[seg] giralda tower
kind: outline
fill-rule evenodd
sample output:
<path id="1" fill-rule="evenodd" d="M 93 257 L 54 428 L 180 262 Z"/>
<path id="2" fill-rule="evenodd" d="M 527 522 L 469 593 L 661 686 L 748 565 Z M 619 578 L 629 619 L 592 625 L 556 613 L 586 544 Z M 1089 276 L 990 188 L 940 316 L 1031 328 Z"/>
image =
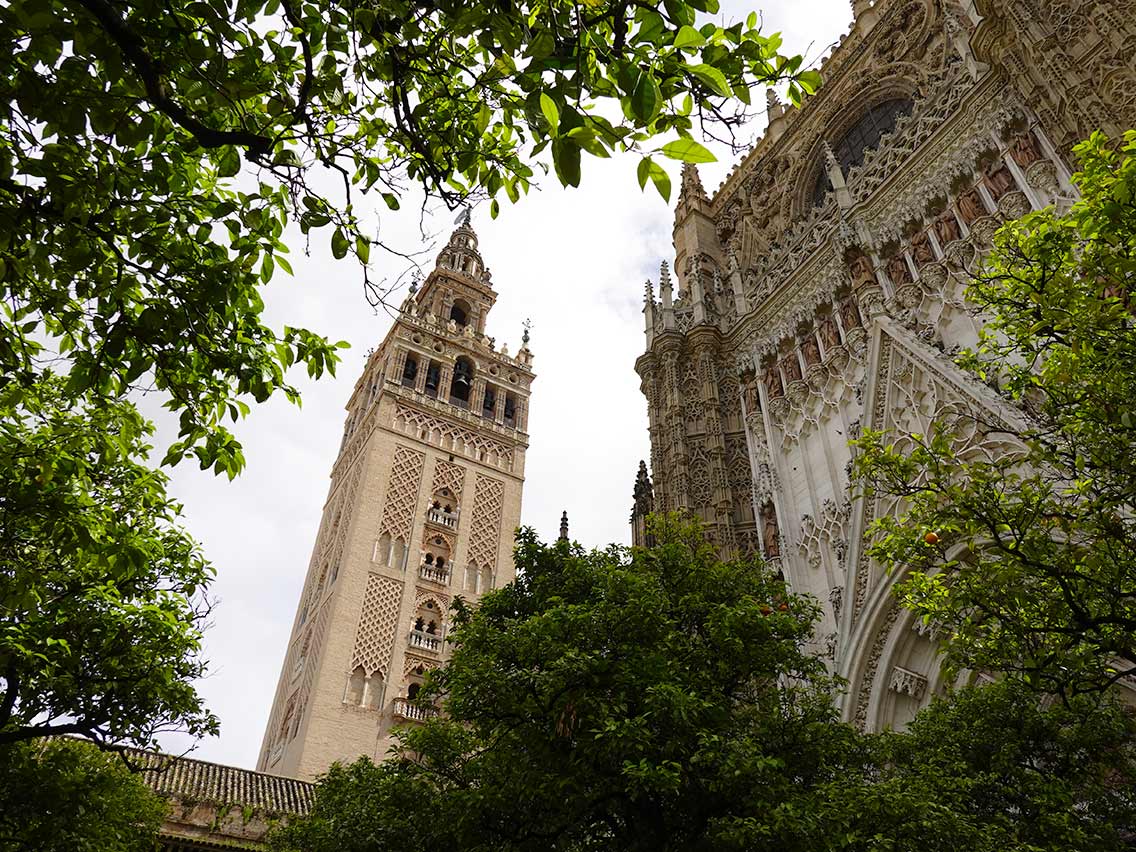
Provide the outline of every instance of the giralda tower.
<path id="1" fill-rule="evenodd" d="M 410 702 L 428 670 L 445 657 L 450 601 L 458 594 L 472 601 L 488 590 L 513 579 L 512 538 L 520 517 L 532 359 L 527 337 L 514 358 L 485 334 L 487 318 L 496 298 L 467 214 L 450 238 L 420 289 L 407 298 L 385 340 L 371 355 L 348 404 L 345 430 L 299 604 L 258 762 L 259 771 L 311 779 L 336 761 L 349 762 L 364 754 L 382 760 L 389 746 L 392 725 L 419 720 L 424 711 Z"/>

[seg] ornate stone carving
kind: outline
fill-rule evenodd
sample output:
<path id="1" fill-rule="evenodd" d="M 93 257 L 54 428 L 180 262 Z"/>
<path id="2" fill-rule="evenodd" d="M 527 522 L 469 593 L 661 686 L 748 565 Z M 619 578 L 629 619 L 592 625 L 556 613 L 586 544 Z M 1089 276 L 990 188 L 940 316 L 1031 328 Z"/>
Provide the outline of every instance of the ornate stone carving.
<path id="1" fill-rule="evenodd" d="M 963 220 L 968 226 L 972 226 L 975 221 L 982 217 L 988 215 L 985 207 L 977 190 L 972 188 L 958 197 L 957 204 L 960 214 Z"/>
<path id="2" fill-rule="evenodd" d="M 998 203 L 998 210 L 1006 219 L 1016 219 L 1030 212 L 1032 208 L 1028 199 L 1022 191 L 1012 191 L 1003 195 Z"/>
<path id="3" fill-rule="evenodd" d="M 1040 160 L 1042 156 L 1031 134 L 1027 131 L 1016 136 L 1012 139 L 1009 147 L 1010 153 L 1017 165 L 1024 170 Z"/>
<path id="4" fill-rule="evenodd" d="M 983 183 L 992 198 L 996 203 L 1015 187 L 1014 177 L 1007 166 L 999 160 L 987 166 L 983 178 Z"/>
<path id="5" fill-rule="evenodd" d="M 899 252 L 889 259 L 886 265 L 888 276 L 894 286 L 899 286 L 905 283 L 910 283 L 912 279 L 906 260 L 902 252 Z"/>
<path id="6" fill-rule="evenodd" d="M 1048 160 L 1039 160 L 1025 170 L 1025 176 L 1028 183 L 1033 187 L 1051 198 L 1059 193 L 1060 189 L 1056 168 L 1053 163 Z"/>
<path id="7" fill-rule="evenodd" d="M 907 695 L 918 701 L 922 699 L 926 691 L 928 682 L 926 676 L 917 672 L 898 666 L 893 668 L 889 684 L 889 689 L 899 694 Z"/>
<path id="8" fill-rule="evenodd" d="M 962 237 L 958 221 L 952 211 L 948 210 L 945 214 L 938 219 L 935 224 L 936 232 L 938 238 L 941 246 L 946 246 Z"/>
<path id="9" fill-rule="evenodd" d="M 761 508 L 762 522 L 762 540 L 765 556 L 771 559 L 780 558 L 780 538 L 776 514 L 772 503 L 768 502 Z"/>
<path id="10" fill-rule="evenodd" d="M 930 236 L 927 230 L 921 230 L 912 236 L 911 245 L 913 258 L 918 269 L 930 263 L 934 262 L 935 258 L 930 240 Z"/>

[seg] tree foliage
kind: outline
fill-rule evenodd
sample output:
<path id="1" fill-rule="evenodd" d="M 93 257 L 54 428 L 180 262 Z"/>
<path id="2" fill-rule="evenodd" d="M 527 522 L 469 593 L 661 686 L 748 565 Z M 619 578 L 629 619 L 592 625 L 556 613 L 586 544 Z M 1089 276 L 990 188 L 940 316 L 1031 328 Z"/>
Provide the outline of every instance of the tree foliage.
<path id="1" fill-rule="evenodd" d="M 165 476 L 145 466 L 149 425 L 128 402 L 74 408 L 61 381 L 50 376 L 27 388 L 9 383 L 0 394 L 0 484 L 0 745 L 58 732 L 79 734 L 103 743 L 129 742 L 149 747 L 159 731 L 174 728 L 197 734 L 215 732 L 217 722 L 203 707 L 191 683 L 205 670 L 200 658 L 200 631 L 209 608 L 203 592 L 213 572 L 192 540 L 173 524 L 178 507 L 165 494 Z"/>
<path id="2" fill-rule="evenodd" d="M 68 739 L 59 739 L 43 742 L 0 745 L 0 849 L 4 852 L 151 852 L 167 806 L 117 755 L 101 752 L 90 744 Z"/>
<path id="3" fill-rule="evenodd" d="M 1082 196 L 1066 216 L 1045 209 L 1003 226 L 984 269 L 969 288 L 969 298 L 989 319 L 976 352 L 964 353 L 959 362 L 978 378 L 999 388 L 1007 401 L 1007 412 L 987 423 L 961 416 L 944 422 L 929 436 L 866 435 L 858 443 L 857 468 L 871 494 L 901 498 L 900 514 L 877 521 L 872 555 L 897 571 L 912 571 L 900 589 L 905 603 L 941 627 L 948 638 L 947 660 L 954 671 L 964 668 L 1012 673 L 1043 690 L 1065 694 L 1099 690 L 1136 673 L 1136 375 L 1136 332 L 1130 300 L 1136 265 L 1136 133 L 1114 146 L 1099 134 L 1076 148 L 1082 170 L 1073 178 Z M 998 448 L 988 455 L 966 449 L 984 443 Z"/>
<path id="4" fill-rule="evenodd" d="M 482 597 L 477 610 L 459 609 L 451 660 L 433 674 L 420 702 L 438 701 L 444 715 L 400 733 L 401 757 L 378 767 L 367 761 L 332 769 L 321 785 L 312 817 L 292 824 L 276 841 L 280 849 L 349 852 L 414 847 L 476 850 L 693 849 L 756 849 L 808 820 L 800 803 L 818 780 L 834 777 L 851 730 L 836 723 L 822 664 L 801 649 L 817 613 L 815 603 L 787 594 L 783 582 L 753 562 L 719 562 L 696 528 L 672 523 L 656 529 L 661 546 L 647 552 L 614 547 L 591 553 L 565 543 L 542 547 L 529 530 L 521 533 L 517 549 L 518 581 Z"/>
<path id="5" fill-rule="evenodd" d="M 804 649 L 818 611 L 815 602 L 794 596 L 758 562 L 719 562 L 694 525 L 651 519 L 658 548 L 587 552 L 563 542 L 546 548 L 522 531 L 517 552 L 520 579 L 483 597 L 475 612 L 460 604 L 452 658 L 432 675 L 417 704 L 443 714 L 399 733 L 399 747 L 379 766 L 364 758 L 349 766 L 334 765 L 319 783 L 312 812 L 271 837 L 278 852 L 382 852 L 410 847 L 473 850 L 745 850 L 749 852 L 955 852 L 1102 852 L 1121 849 L 1133 830 L 1136 721 L 1130 712 L 1084 697 L 1050 707 L 1013 682 L 967 689 L 924 710 L 907 732 L 863 736 L 838 720 L 823 663 Z"/>
<path id="6" fill-rule="evenodd" d="M 518 199 L 530 188 L 536 160 L 547 147 L 561 183 L 579 184 L 582 153 L 600 157 L 627 150 L 686 159 L 705 158 L 706 151 L 689 137 L 696 124 L 736 126 L 735 102 L 748 102 L 751 86 L 793 76 L 792 95 L 815 88 L 820 78 L 778 53 L 779 38 L 760 35 L 756 16 L 731 26 L 697 22 L 698 14 L 717 12 L 717 0 L 462 3 L 373 0 L 341 6 L 297 0 L 185 0 L 123 4 L 109 0 L 15 0 L 0 9 L 0 93 L 6 106 L 0 116 L 0 376 L 27 383 L 42 371 L 43 360 L 62 355 L 70 393 L 120 396 L 139 384 L 156 387 L 180 418 L 180 432 L 165 461 L 195 456 L 201 465 L 234 475 L 244 463 L 240 446 L 226 425 L 275 392 L 297 397 L 284 372 L 297 363 L 315 377 L 335 367 L 339 345 L 302 328 L 271 329 L 263 322 L 261 286 L 289 266 L 286 226 L 327 240 L 336 259 L 353 254 L 365 267 L 378 240 L 359 197 L 368 192 L 395 209 L 409 181 L 452 204 L 479 197 Z M 651 160 L 650 174 L 661 188 L 665 175 Z M 368 277 L 371 299 L 382 296 Z"/>
<path id="7" fill-rule="evenodd" d="M 919 850 L 927 852 L 1037 852 L 1041 850 L 1091 852 L 1127 849 L 1136 832 L 1136 721 L 1130 711 L 1115 704 L 1083 696 L 1066 703 L 1046 704 L 1019 683 L 1004 682 L 959 690 L 948 698 L 937 697 L 903 733 L 888 732 L 866 738 L 863 762 L 844 774 L 819 800 L 828 839 L 825 850 Z"/>

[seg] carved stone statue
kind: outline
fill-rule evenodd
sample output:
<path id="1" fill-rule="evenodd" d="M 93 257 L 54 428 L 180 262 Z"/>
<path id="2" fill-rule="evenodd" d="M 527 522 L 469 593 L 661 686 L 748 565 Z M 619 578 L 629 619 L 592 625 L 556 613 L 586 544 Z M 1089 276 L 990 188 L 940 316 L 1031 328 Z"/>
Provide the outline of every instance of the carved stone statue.
<path id="1" fill-rule="evenodd" d="M 802 377 L 802 372 L 799 360 L 795 352 L 792 352 L 784 358 L 781 363 L 786 379 L 790 382 L 799 381 Z"/>
<path id="2" fill-rule="evenodd" d="M 766 390 L 767 396 L 770 400 L 783 396 L 784 390 L 780 374 L 776 365 L 772 365 L 764 372 L 763 379 Z"/>
<path id="3" fill-rule="evenodd" d="M 876 285 L 878 282 L 870 258 L 863 254 L 858 254 L 849 264 L 849 271 L 854 287 L 858 289 L 864 286 Z"/>
<path id="4" fill-rule="evenodd" d="M 959 239 L 961 235 L 959 225 L 957 220 L 952 212 L 948 210 L 936 223 L 937 234 L 941 245 L 944 246 Z"/>
<path id="5" fill-rule="evenodd" d="M 978 219 L 988 214 L 976 189 L 972 189 L 967 192 L 959 196 L 957 203 L 960 214 L 968 226 Z"/>
<path id="6" fill-rule="evenodd" d="M 819 347 L 816 337 L 813 333 L 809 333 L 802 342 L 802 351 L 807 366 L 811 366 L 819 362 L 821 359 Z"/>
<path id="7" fill-rule="evenodd" d="M 1030 133 L 1027 131 L 1013 138 L 1010 145 L 1010 154 L 1020 168 L 1025 169 L 1042 158 L 1034 140 Z"/>
<path id="8" fill-rule="evenodd" d="M 766 558 L 776 558 L 780 557 L 779 544 L 779 531 L 775 511 L 772 503 L 767 503 L 762 507 L 763 527 L 762 537 Z"/>
<path id="9" fill-rule="evenodd" d="M 912 253 L 917 267 L 921 267 L 933 262 L 935 259 L 933 250 L 930 241 L 929 231 L 925 229 L 918 232 L 913 236 L 911 241 Z"/>
<path id="10" fill-rule="evenodd" d="M 903 253 L 899 252 L 890 259 L 887 264 L 887 273 L 893 284 L 897 286 L 906 283 L 910 283 L 912 278 Z"/>
<path id="11" fill-rule="evenodd" d="M 821 323 L 819 328 L 820 336 L 826 351 L 830 351 L 840 343 L 838 330 L 836 324 L 831 316 L 827 316 Z"/>
<path id="12" fill-rule="evenodd" d="M 854 328 L 860 327 L 861 323 L 857 306 L 852 298 L 848 298 L 841 304 L 840 309 L 841 318 L 846 332 Z"/>
<path id="13" fill-rule="evenodd" d="M 742 387 L 745 406 L 747 414 L 752 414 L 759 409 L 759 404 L 755 376 L 750 376 L 744 383 Z"/>
<path id="14" fill-rule="evenodd" d="M 983 181 L 995 202 L 999 200 L 1015 186 L 1014 178 L 1005 162 L 988 166 L 984 176 Z"/>

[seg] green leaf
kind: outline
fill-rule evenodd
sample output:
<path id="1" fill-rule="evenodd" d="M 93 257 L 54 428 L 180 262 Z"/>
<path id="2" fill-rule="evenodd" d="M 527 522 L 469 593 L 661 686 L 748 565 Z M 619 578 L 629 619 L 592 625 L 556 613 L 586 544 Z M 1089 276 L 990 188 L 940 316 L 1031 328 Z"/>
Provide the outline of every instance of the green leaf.
<path id="1" fill-rule="evenodd" d="M 334 232 L 331 239 L 331 249 L 334 258 L 341 259 L 346 256 L 349 249 L 349 243 L 341 228 L 337 227 Z"/>
<path id="2" fill-rule="evenodd" d="M 686 70 L 713 92 L 725 98 L 733 94 L 724 74 L 719 69 L 707 64 L 686 65 Z"/>
<path id="3" fill-rule="evenodd" d="M 644 72 L 639 75 L 630 97 L 630 104 L 633 116 L 644 124 L 649 123 L 656 115 L 662 104 L 662 96 L 657 82 L 652 73 Z"/>
<path id="4" fill-rule="evenodd" d="M 400 204 L 398 197 L 392 193 L 386 192 L 381 194 L 386 205 L 390 210 L 395 211 L 399 210 Z"/>
<path id="5" fill-rule="evenodd" d="M 566 186 L 579 186 L 581 175 L 581 148 L 566 139 L 557 138 L 553 140 L 552 149 L 553 160 L 556 173 L 562 184 Z"/>
<path id="6" fill-rule="evenodd" d="M 716 161 L 716 157 L 705 147 L 692 139 L 686 138 L 681 138 L 665 144 L 661 149 L 661 153 L 670 158 L 690 163 L 708 163 Z"/>
<path id="7" fill-rule="evenodd" d="M 543 91 L 540 95 L 540 105 L 541 111 L 550 128 L 550 135 L 556 136 L 559 125 L 559 111 L 554 100 Z"/>
<path id="8" fill-rule="evenodd" d="M 235 175 L 240 171 L 241 165 L 241 161 L 239 149 L 235 146 L 228 146 L 223 151 L 218 166 L 218 175 L 221 177 L 230 177 Z"/>
<path id="9" fill-rule="evenodd" d="M 640 161 L 637 171 L 638 178 L 641 189 L 645 188 L 648 178 L 652 181 L 659 193 L 665 201 L 669 201 L 671 190 L 671 181 L 666 171 L 649 157 L 645 157 Z"/>
<path id="10" fill-rule="evenodd" d="M 691 26 L 687 25 L 681 27 L 674 40 L 673 46 L 677 49 L 681 49 L 689 47 L 697 48 L 706 45 L 706 39 L 696 30 Z"/>

